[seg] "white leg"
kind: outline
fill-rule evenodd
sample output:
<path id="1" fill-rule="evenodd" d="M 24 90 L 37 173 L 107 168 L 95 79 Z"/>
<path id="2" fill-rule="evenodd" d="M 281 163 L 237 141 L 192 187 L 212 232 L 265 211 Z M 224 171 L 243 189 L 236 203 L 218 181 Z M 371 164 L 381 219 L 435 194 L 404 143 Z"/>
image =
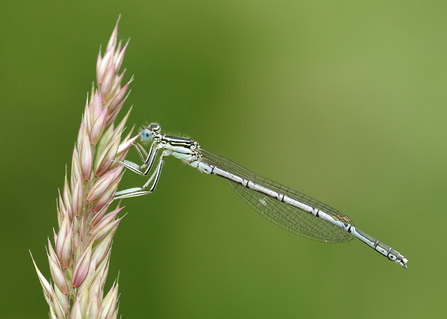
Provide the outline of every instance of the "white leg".
<path id="1" fill-rule="evenodd" d="M 158 165 L 149 179 L 142 187 L 131 188 L 116 192 L 114 199 L 119 199 L 135 197 L 143 196 L 152 193 L 157 185 L 160 177 L 163 164 L 164 160 L 164 156 L 170 155 L 165 150 L 160 157 Z M 129 161 L 124 161 L 126 162 L 122 162 L 123 166 L 132 171 L 141 175 L 147 175 L 148 171 L 144 172 L 140 172 L 140 166 L 134 163 Z M 147 190 L 149 186 L 154 179 L 152 186 Z"/>
<path id="2" fill-rule="evenodd" d="M 143 154 L 138 147 L 140 145 L 138 144 L 132 144 L 136 147 L 141 159 L 142 159 L 143 163 L 141 166 L 133 162 L 126 160 L 122 161 L 124 162 L 119 162 L 125 167 L 133 172 L 143 176 L 147 176 L 152 167 L 159 149 L 161 148 L 159 144 L 155 146 L 155 143 L 153 143 L 150 150 L 149 154 Z M 147 169 L 145 166 L 148 165 Z M 146 155 L 148 156 L 143 156 Z"/>

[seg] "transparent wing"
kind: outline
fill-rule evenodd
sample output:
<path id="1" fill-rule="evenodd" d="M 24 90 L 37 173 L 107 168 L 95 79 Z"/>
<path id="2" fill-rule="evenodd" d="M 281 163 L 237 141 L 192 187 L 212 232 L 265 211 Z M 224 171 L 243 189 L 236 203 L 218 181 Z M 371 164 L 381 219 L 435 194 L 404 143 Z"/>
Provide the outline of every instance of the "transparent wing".
<path id="1" fill-rule="evenodd" d="M 293 206 L 284 203 L 276 199 L 243 186 L 230 180 L 227 180 L 232 187 L 241 198 L 256 211 L 275 224 L 297 235 L 320 242 L 333 243 L 347 242 L 353 239 L 353 235 L 311 214 Z M 323 203 L 297 191 L 256 174 L 234 162 L 224 157 L 201 148 L 200 151 L 202 155 L 201 161 L 219 168 L 246 179 L 289 197 L 307 205 L 318 209 L 337 219 L 341 219 L 352 225 L 352 221 L 348 217 L 337 210 Z"/>

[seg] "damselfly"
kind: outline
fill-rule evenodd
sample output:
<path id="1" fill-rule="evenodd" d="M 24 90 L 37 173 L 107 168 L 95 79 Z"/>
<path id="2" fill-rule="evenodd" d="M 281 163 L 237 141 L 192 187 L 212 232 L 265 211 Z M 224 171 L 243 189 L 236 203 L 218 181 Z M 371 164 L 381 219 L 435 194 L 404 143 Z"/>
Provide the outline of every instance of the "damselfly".
<path id="1" fill-rule="evenodd" d="M 164 157 L 171 155 L 196 168 L 201 172 L 207 174 L 213 174 L 225 178 L 246 203 L 267 219 L 292 233 L 317 241 L 329 243 L 337 243 L 350 241 L 355 237 L 386 257 L 391 260 L 406 268 L 407 259 L 397 251 L 358 229 L 353 224 L 350 218 L 333 208 L 321 202 L 266 178 L 258 175 L 228 159 L 204 149 L 195 141 L 191 139 L 160 134 L 161 129 L 158 124 L 152 123 L 141 132 L 142 143 L 152 143 L 148 153 L 140 143 L 134 144 L 143 162 L 142 166 L 127 160 L 122 163 L 124 167 L 138 174 L 145 176 L 149 174 L 156 159 L 157 153 L 162 150 L 158 163 L 148 181 L 141 187 L 132 188 L 117 192 L 114 199 L 142 196 L 153 192 L 159 180 L 163 164 Z"/>

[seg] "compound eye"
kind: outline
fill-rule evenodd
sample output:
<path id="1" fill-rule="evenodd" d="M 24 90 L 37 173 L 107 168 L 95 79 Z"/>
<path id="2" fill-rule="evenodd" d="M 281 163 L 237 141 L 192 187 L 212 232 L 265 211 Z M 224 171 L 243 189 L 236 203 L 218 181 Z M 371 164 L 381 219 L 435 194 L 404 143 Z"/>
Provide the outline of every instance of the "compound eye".
<path id="1" fill-rule="evenodd" d="M 148 129 L 152 131 L 152 132 L 159 133 L 160 133 L 161 129 L 160 125 L 156 123 L 151 123 L 148 127 Z"/>
<path id="2" fill-rule="evenodd" d="M 153 134 L 151 130 L 147 129 L 144 129 L 141 133 L 141 138 L 142 142 L 146 143 L 150 142 L 153 138 Z"/>

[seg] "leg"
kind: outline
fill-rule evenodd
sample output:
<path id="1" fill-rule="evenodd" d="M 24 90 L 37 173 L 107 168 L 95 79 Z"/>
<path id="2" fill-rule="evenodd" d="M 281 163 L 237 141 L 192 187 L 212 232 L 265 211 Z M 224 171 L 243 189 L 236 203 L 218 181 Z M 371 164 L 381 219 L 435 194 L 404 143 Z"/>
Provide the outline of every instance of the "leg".
<path id="1" fill-rule="evenodd" d="M 151 146 L 148 154 L 143 147 L 139 143 L 133 144 L 137 150 L 141 159 L 143 162 L 143 166 L 149 163 L 153 163 L 154 159 L 155 156 L 158 150 L 158 143 L 154 141 Z"/>
<path id="2" fill-rule="evenodd" d="M 165 150 L 160 157 L 158 165 L 149 179 L 142 187 L 131 188 L 117 192 L 115 195 L 114 199 L 119 199 L 135 197 L 143 196 L 152 193 L 157 185 L 160 177 L 164 159 L 163 161 L 164 156 L 170 155 Z M 125 167 L 141 175 L 147 175 L 147 172 L 144 173 L 140 171 L 138 165 L 132 162 L 126 161 L 123 164 Z M 147 189 L 153 180 L 154 181 L 148 191 Z"/>
<path id="3" fill-rule="evenodd" d="M 120 163 L 126 168 L 137 174 L 144 176 L 148 175 L 148 174 L 152 167 L 159 149 L 161 148 L 160 144 L 155 145 L 155 141 L 151 146 L 149 154 L 145 152 L 143 147 L 138 144 L 133 144 L 136 148 L 143 162 L 141 166 L 133 162 L 126 160 Z M 149 166 L 143 171 L 141 170 L 147 165 Z"/>

